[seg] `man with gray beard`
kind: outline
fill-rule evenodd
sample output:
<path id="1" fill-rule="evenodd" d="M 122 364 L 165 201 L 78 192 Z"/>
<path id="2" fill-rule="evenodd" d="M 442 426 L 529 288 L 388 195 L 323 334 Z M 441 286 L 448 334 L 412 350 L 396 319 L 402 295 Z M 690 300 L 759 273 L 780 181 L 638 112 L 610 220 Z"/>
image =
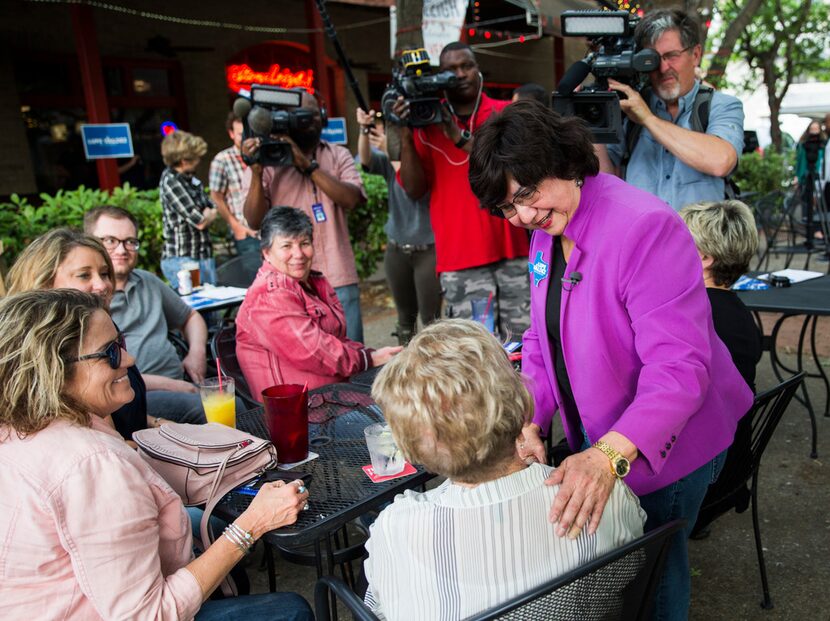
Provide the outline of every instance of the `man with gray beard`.
<path id="1" fill-rule="evenodd" d="M 638 49 L 651 48 L 661 55 L 659 67 L 650 73 L 650 86 L 639 93 L 629 86 L 609 79 L 609 86 L 621 95 L 620 105 L 627 118 L 624 122 L 625 136 L 633 130 L 632 124 L 640 125 L 639 135 L 629 154 L 626 143 L 607 145 L 607 158 L 602 147 L 597 148 L 603 172 L 616 173 L 633 185 L 659 196 L 676 210 L 692 202 L 723 200 L 725 187 L 724 178 L 734 170 L 743 147 L 743 109 L 740 100 L 704 86 L 695 78 L 695 70 L 701 60 L 700 27 L 696 20 L 681 11 L 664 9 L 650 12 L 638 23 L 634 34 Z M 692 121 L 694 115 L 701 120 L 705 114 L 693 113 L 695 107 L 701 108 L 701 101 L 708 110 L 708 121 L 696 129 Z"/>

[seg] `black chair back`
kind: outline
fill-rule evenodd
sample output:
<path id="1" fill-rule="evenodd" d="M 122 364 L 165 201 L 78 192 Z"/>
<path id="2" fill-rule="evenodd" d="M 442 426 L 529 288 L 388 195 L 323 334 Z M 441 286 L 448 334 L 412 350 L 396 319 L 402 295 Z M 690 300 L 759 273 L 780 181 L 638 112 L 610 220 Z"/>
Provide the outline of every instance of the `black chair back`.
<path id="1" fill-rule="evenodd" d="M 217 267 L 216 274 L 216 281 L 218 286 L 230 286 L 244 288 L 248 288 L 253 282 L 259 269 L 262 264 L 262 259 L 259 254 L 245 253 L 226 261 Z"/>
<path id="2" fill-rule="evenodd" d="M 211 340 L 211 352 L 214 359 L 219 358 L 223 374 L 234 379 L 236 395 L 251 408 L 262 406 L 252 395 L 238 361 L 236 354 L 236 325 L 232 322 L 222 324 Z"/>
<path id="3" fill-rule="evenodd" d="M 637 539 L 581 567 L 531 590 L 511 600 L 468 619 L 467 621 L 574 619 L 582 621 L 637 621 L 649 618 L 654 594 L 661 575 L 671 537 L 685 525 L 684 521 L 676 520 L 654 530 Z M 329 603 L 330 594 L 341 600 L 358 621 L 374 621 L 378 619 L 341 580 L 328 576 L 318 580 L 315 590 L 315 604 L 318 621 L 330 620 Z"/>

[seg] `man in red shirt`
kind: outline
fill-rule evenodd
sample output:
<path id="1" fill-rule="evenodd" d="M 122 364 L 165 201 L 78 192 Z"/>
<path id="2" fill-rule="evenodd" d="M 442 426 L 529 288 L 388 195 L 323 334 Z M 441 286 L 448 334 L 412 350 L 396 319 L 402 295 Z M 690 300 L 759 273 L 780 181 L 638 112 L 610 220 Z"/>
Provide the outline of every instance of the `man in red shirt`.
<path id="1" fill-rule="evenodd" d="M 458 77 L 458 84 L 453 90 L 446 90 L 444 123 L 415 129 L 401 127 L 401 164 L 399 180 L 409 196 L 416 200 L 430 190 L 430 217 L 435 236 L 437 266 L 449 316 L 471 318 L 471 299 L 492 297 L 496 328 L 504 335 L 508 329 L 515 336 L 520 336 L 529 325 L 529 282 L 527 268 L 528 241 L 526 233 L 481 209 L 469 185 L 468 164 L 472 135 L 490 115 L 503 109 L 511 102 L 490 99 L 482 90 L 482 77 L 472 50 L 465 43 L 456 42 L 446 45 L 440 54 L 440 71 L 450 70 Z M 402 119 L 409 117 L 408 104 L 400 97 L 393 110 Z"/>

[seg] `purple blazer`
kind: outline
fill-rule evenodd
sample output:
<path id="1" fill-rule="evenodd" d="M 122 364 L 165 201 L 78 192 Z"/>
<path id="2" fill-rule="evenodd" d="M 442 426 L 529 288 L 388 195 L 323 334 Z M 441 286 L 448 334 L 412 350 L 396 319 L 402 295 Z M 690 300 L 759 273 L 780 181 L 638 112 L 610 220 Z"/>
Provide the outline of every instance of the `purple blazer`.
<path id="1" fill-rule="evenodd" d="M 546 432 L 558 408 L 571 449 L 578 450 L 583 442 L 580 421 L 592 443 L 610 430 L 620 432 L 637 446 L 639 454 L 626 481 L 638 496 L 663 488 L 702 466 L 731 445 L 738 420 L 751 408 L 753 396 L 714 330 L 710 306 L 703 282 L 701 262 L 692 238 L 681 218 L 663 201 L 606 173 L 585 179 L 579 206 L 564 232 L 575 244 L 566 269 L 566 276 L 578 271 L 583 277 L 569 292 L 562 290 L 560 326 L 564 358 L 579 414 L 562 409 L 546 326 L 546 306 L 554 237 L 542 231 L 533 232 L 529 261 L 531 280 L 531 326 L 524 335 L 523 372 L 530 378 L 535 407 L 534 421 Z"/>

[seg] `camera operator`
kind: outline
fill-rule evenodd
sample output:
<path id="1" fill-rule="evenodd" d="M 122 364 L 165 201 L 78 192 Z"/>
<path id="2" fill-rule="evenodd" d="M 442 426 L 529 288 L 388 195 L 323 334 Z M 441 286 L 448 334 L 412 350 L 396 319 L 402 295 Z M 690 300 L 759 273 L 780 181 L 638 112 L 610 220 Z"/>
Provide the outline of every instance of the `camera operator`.
<path id="1" fill-rule="evenodd" d="M 302 107 L 313 111 L 313 122 L 307 130 L 294 130 L 291 135 L 284 134 L 271 136 L 290 144 L 293 158 L 291 166 L 266 166 L 256 163 L 249 166 L 243 177 L 243 191 L 246 195 L 244 206 L 244 216 L 251 227 L 258 229 L 265 215 L 272 205 L 292 206 L 305 212 L 314 224 L 313 244 L 314 248 L 313 270 L 323 273 L 333 286 L 345 312 L 348 338 L 363 343 L 363 331 L 356 266 L 348 232 L 347 211 L 367 201 L 363 186 L 351 155 L 346 148 L 321 140 L 322 117 L 319 103 L 314 95 L 304 91 L 302 95 Z M 255 159 L 261 142 L 260 138 L 248 138 L 242 142 L 242 154 Z"/>
<path id="2" fill-rule="evenodd" d="M 650 86 L 641 94 L 629 86 L 609 78 L 609 87 L 621 95 L 620 105 L 626 116 L 625 129 L 627 136 L 632 123 L 643 126 L 622 176 L 627 182 L 655 194 L 677 210 L 690 203 L 724 199 L 725 178 L 734 170 L 743 147 L 743 109 L 740 100 L 717 91 L 712 93 L 705 133 L 691 130 L 691 120 L 694 104 L 702 84 L 695 78 L 695 70 L 701 58 L 700 32 L 698 22 L 682 11 L 665 9 L 649 12 L 637 25 L 634 34 L 638 49 L 652 48 L 661 56 L 659 68 L 650 73 Z M 621 172 L 612 168 L 621 166 L 626 146 L 624 142 L 607 146 L 610 161 L 604 157 L 602 146 L 597 149 L 604 172 Z"/>
<path id="3" fill-rule="evenodd" d="M 468 164 L 472 133 L 494 113 L 506 107 L 510 102 L 490 99 L 483 91 L 482 77 L 472 49 L 464 43 L 454 42 L 444 47 L 440 55 L 440 71 L 453 71 L 458 80 L 457 86 L 445 91 L 443 123 L 415 129 L 401 127 L 401 163 L 399 178 L 408 195 L 415 201 L 430 192 L 430 216 L 436 244 L 436 266 L 447 305 L 447 315 L 469 319 L 472 314 L 469 300 L 488 297 L 492 293 L 496 325 L 504 336 L 508 330 L 515 336 L 521 335 L 529 325 L 529 283 L 527 262 L 528 242 L 526 234 L 481 209 L 468 181 Z M 409 117 L 408 103 L 400 96 L 393 109 L 394 114 L 404 120 Z"/>

